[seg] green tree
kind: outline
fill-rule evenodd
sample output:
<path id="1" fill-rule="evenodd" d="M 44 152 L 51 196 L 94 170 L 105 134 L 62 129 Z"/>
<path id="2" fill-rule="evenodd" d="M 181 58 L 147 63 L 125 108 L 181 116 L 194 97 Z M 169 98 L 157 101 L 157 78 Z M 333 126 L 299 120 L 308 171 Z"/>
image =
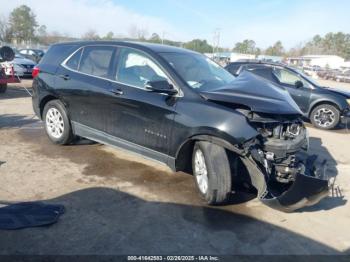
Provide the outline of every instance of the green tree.
<path id="1" fill-rule="evenodd" d="M 114 33 L 113 32 L 109 32 L 101 39 L 108 40 L 113 40 L 114 36 Z"/>
<path id="2" fill-rule="evenodd" d="M 156 43 L 161 43 L 162 41 L 162 40 L 158 34 L 157 33 L 153 33 L 149 39 L 148 40 L 149 42 Z"/>
<path id="3" fill-rule="evenodd" d="M 257 50 L 255 41 L 247 39 L 242 42 L 237 42 L 232 50 L 234 52 L 246 54 L 254 54 L 259 50 Z"/>
<path id="4" fill-rule="evenodd" d="M 330 32 L 323 37 L 317 35 L 313 37 L 310 41 L 306 43 L 303 49 L 303 54 L 330 55 L 337 55 L 342 57 L 346 59 L 350 59 L 350 34 L 345 34 L 341 32 L 334 33 Z"/>
<path id="5" fill-rule="evenodd" d="M 196 39 L 193 40 L 184 44 L 184 48 L 190 49 L 201 53 L 208 53 L 212 52 L 213 48 L 212 46 L 208 44 L 206 40 Z"/>
<path id="6" fill-rule="evenodd" d="M 9 24 L 10 30 L 12 34 L 12 37 L 18 41 L 25 42 L 33 40 L 35 36 L 35 32 L 38 25 L 36 20 L 36 16 L 29 7 L 25 5 L 21 5 L 13 10 L 10 14 L 9 19 Z"/>
<path id="7" fill-rule="evenodd" d="M 283 56 L 284 54 L 284 48 L 281 41 L 277 41 L 274 45 L 269 47 L 265 50 L 265 54 L 267 55 L 276 56 Z"/>

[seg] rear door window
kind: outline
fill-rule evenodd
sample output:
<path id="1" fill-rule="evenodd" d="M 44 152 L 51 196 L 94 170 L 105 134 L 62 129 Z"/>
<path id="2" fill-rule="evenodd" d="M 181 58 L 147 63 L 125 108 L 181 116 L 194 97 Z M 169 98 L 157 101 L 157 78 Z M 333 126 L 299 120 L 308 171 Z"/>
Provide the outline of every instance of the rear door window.
<path id="1" fill-rule="evenodd" d="M 272 68 L 267 66 L 255 65 L 249 65 L 245 68 L 247 68 L 247 70 L 255 74 L 271 81 L 273 81 L 274 80 L 272 76 Z"/>
<path id="2" fill-rule="evenodd" d="M 83 73 L 99 77 L 107 78 L 111 78 L 112 74 L 112 70 L 113 59 L 116 49 L 115 47 L 107 46 L 87 46 L 89 47 L 84 47 L 81 59 L 79 65 L 78 70 Z"/>

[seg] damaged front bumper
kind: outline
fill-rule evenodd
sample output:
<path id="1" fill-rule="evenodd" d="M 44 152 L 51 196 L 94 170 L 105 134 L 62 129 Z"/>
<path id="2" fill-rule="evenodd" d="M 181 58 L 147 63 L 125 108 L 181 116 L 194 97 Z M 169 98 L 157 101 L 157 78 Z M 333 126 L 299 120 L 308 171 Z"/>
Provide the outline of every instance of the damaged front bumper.
<path id="1" fill-rule="evenodd" d="M 341 116 L 341 123 L 347 126 L 345 127 L 348 128 L 350 127 L 350 108 L 346 108 L 348 109 L 344 110 Z"/>
<path id="2" fill-rule="evenodd" d="M 241 157 L 242 162 L 244 163 L 248 171 L 252 185 L 258 190 L 258 197 L 261 202 L 270 207 L 285 212 L 291 212 L 306 206 L 310 206 L 315 204 L 328 195 L 329 187 L 328 179 L 324 175 L 321 177 L 312 176 L 312 172 L 306 172 L 310 174 L 297 174 L 293 183 L 282 188 L 281 189 L 281 184 L 277 191 L 273 184 L 268 184 L 264 174 L 263 173 L 256 164 L 253 159 L 246 157 Z"/>

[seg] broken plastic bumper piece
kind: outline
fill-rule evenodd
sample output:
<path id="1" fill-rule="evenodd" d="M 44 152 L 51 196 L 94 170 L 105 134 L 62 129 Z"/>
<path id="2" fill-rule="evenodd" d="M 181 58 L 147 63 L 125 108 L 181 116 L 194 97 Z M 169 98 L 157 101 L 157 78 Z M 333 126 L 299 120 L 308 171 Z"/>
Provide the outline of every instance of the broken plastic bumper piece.
<path id="1" fill-rule="evenodd" d="M 268 193 L 264 197 L 260 197 L 261 201 L 268 206 L 275 209 L 286 212 L 291 212 L 306 206 L 310 206 L 315 204 L 328 195 L 329 188 L 328 187 L 328 180 L 313 177 L 301 174 L 297 174 L 294 182 L 288 189 L 278 196 L 274 196 Z"/>
<path id="2" fill-rule="evenodd" d="M 264 174 L 260 170 L 253 161 L 253 160 L 245 158 L 241 158 L 248 170 L 252 185 L 258 190 L 258 197 L 261 202 L 270 207 L 285 212 L 291 212 L 306 206 L 310 206 L 315 204 L 328 195 L 329 189 L 329 184 L 328 179 L 302 174 L 297 174 L 293 183 L 288 187 L 275 189 L 273 185 L 267 185 Z"/>

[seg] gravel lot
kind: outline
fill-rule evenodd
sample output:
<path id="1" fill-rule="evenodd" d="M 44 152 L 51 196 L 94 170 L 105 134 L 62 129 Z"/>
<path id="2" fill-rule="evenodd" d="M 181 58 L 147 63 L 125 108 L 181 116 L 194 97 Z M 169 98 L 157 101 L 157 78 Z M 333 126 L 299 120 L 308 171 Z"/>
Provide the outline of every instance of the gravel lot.
<path id="1" fill-rule="evenodd" d="M 289 215 L 263 206 L 250 192 L 238 192 L 230 205 L 219 207 L 208 207 L 200 201 L 191 176 L 183 173 L 173 173 L 167 168 L 126 152 L 102 145 L 83 140 L 78 145 L 70 146 L 55 146 L 48 141 L 41 124 L 34 115 L 31 106 L 31 100 L 21 86 L 30 86 L 31 80 L 24 80 L 21 85 L 11 85 L 7 93 L 0 96 L 0 202 L 42 200 L 52 203 L 64 204 L 67 210 L 58 223 L 49 227 L 34 228 L 15 231 L 0 231 L 0 254 L 264 254 L 350 254 L 350 206 L 348 202 L 350 185 L 350 143 L 348 130 L 322 131 L 310 127 L 311 152 L 320 154 L 319 160 L 328 159 L 328 172 L 334 184 L 329 196 L 317 205 Z"/>

